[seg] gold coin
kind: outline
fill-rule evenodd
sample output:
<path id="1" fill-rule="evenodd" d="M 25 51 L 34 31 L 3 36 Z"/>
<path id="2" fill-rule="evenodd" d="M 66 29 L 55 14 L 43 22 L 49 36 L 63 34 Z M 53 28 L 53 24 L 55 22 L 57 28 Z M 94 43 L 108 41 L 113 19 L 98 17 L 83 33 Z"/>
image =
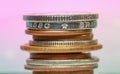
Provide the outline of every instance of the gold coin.
<path id="1" fill-rule="evenodd" d="M 50 31 L 36 30 L 27 30 L 25 31 L 27 35 L 28 34 L 32 35 L 45 36 L 68 36 L 75 35 L 88 34 L 92 32 L 92 30 L 90 29 L 84 29 L 86 30 L 82 30 L 70 31 Z"/>
<path id="2" fill-rule="evenodd" d="M 45 46 L 47 47 L 41 46 L 31 46 L 28 44 L 24 44 L 26 45 L 22 45 L 21 48 L 23 50 L 34 53 L 68 53 L 73 52 L 71 53 L 80 52 L 87 52 L 100 49 L 102 48 L 102 45 L 101 44 L 89 45 L 78 45 L 74 46 L 76 45 L 72 46 L 63 46 L 65 45 L 57 46 Z"/>

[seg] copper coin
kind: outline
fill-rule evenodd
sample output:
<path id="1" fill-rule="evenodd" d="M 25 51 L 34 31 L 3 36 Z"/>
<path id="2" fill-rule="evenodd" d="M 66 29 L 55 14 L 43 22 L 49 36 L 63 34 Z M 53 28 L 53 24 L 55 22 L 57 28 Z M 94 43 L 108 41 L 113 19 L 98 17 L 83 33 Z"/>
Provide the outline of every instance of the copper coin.
<path id="1" fill-rule="evenodd" d="M 45 36 L 69 36 L 73 35 L 71 36 L 75 35 L 88 34 L 92 32 L 92 30 L 90 29 L 83 29 L 85 30 L 81 30 L 69 31 L 50 31 L 36 30 L 27 30 L 25 31 L 27 35 L 28 34 L 32 35 Z"/>
<path id="2" fill-rule="evenodd" d="M 93 38 L 93 34 L 91 33 L 87 34 L 80 35 L 68 36 L 39 36 L 33 35 L 33 40 L 36 41 L 74 41 L 77 40 L 75 41 L 79 40 L 77 41 L 82 40 L 92 40 Z"/>
<path id="3" fill-rule="evenodd" d="M 33 74 L 93 74 L 93 70 L 82 70 L 78 71 L 62 71 L 64 72 L 56 71 L 33 71 Z"/>
<path id="4" fill-rule="evenodd" d="M 35 59 L 48 60 L 63 60 L 76 59 L 84 59 L 91 58 L 91 54 L 89 53 L 31 53 L 30 55 L 30 59 Z"/>

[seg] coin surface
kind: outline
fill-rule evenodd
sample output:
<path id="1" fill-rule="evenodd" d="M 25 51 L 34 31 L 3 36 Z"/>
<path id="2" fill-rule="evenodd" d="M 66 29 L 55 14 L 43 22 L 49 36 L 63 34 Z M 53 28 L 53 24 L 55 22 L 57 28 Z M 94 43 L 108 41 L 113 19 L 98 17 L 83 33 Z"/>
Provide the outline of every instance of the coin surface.
<path id="1" fill-rule="evenodd" d="M 24 44 L 26 45 L 22 45 L 21 48 L 23 50 L 34 53 L 69 53 L 73 52 L 71 53 L 80 52 L 87 52 L 100 49 L 102 48 L 102 45 L 101 44 L 89 45 L 81 45 L 77 46 L 79 45 L 73 46 L 63 46 L 65 45 L 61 46 L 48 46 L 46 47 L 42 46 L 44 47 L 40 46 L 31 46 L 28 44 Z"/>
<path id="2" fill-rule="evenodd" d="M 33 30 L 27 30 L 25 31 L 27 35 L 28 34 L 32 35 L 45 36 L 66 36 L 77 35 L 88 34 L 92 32 L 92 30 L 90 29 L 84 29 L 86 30 L 82 30 L 70 31 L 47 31 Z"/>
<path id="3" fill-rule="evenodd" d="M 63 60 L 76 59 L 84 59 L 91 58 L 91 54 L 89 53 L 30 53 L 30 59 L 34 59 L 45 60 Z"/>
<path id="4" fill-rule="evenodd" d="M 39 36 L 33 35 L 33 40 L 36 41 L 73 41 L 76 40 L 74 41 L 87 40 L 92 40 L 93 38 L 93 34 L 91 33 L 87 34 L 78 35 L 68 36 Z"/>

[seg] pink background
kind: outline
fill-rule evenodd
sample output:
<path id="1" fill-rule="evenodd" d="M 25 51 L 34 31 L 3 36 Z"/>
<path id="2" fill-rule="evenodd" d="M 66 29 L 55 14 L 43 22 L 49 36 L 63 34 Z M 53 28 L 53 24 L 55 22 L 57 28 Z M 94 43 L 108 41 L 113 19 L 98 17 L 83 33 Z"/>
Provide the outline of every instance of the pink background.
<path id="1" fill-rule="evenodd" d="M 23 14 L 32 13 L 53 13 L 51 12 L 58 13 L 64 13 L 68 12 L 72 13 L 87 12 L 91 12 L 98 13 L 99 15 L 98 25 L 97 29 L 94 29 L 94 38 L 99 40 L 99 42 L 103 44 L 104 48 L 102 50 L 93 52 L 93 55 L 96 55 L 101 59 L 99 63 L 99 68 L 94 71 L 97 73 L 105 73 L 109 72 L 116 73 L 120 72 L 120 58 L 119 60 L 120 54 L 120 10 L 120 0 L 1 0 L 0 3 L 0 72 L 26 72 L 26 70 L 24 70 L 23 65 L 25 64 L 25 60 L 28 58 L 29 54 L 26 52 L 20 50 L 19 46 L 23 44 L 29 42 L 27 41 L 31 39 L 31 36 L 25 34 L 24 31 L 26 28 L 25 21 L 23 21 L 22 16 L 23 18 Z"/>

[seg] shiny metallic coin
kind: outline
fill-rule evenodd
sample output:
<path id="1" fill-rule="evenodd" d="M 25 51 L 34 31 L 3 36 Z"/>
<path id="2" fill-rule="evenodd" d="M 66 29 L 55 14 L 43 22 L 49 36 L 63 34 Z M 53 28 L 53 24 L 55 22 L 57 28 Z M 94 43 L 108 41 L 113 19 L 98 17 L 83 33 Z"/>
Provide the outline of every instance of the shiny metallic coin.
<path id="1" fill-rule="evenodd" d="M 81 13 L 83 14 L 71 14 L 73 15 L 69 14 L 65 15 L 66 14 L 61 15 L 57 15 L 53 14 L 54 15 L 48 15 L 36 14 L 24 15 L 23 19 L 27 21 L 32 21 L 33 22 L 37 21 L 46 22 L 62 22 L 75 21 L 88 20 L 93 20 L 98 19 L 98 14 L 87 14 Z"/>
<path id="2" fill-rule="evenodd" d="M 72 66 L 77 65 L 81 66 L 88 65 L 97 64 L 99 60 L 98 58 L 94 57 L 95 58 L 85 59 L 75 59 L 71 60 L 73 59 L 69 60 L 40 60 L 36 59 L 38 60 L 33 59 L 29 59 L 27 60 L 27 64 L 31 65 L 35 65 L 48 66 L 59 66 L 64 65 L 62 66 L 67 66 L 74 65 Z"/>
<path id="3" fill-rule="evenodd" d="M 89 34 L 84 34 L 80 35 L 66 36 L 39 36 L 33 35 L 33 40 L 36 41 L 75 41 L 88 40 L 92 40 L 93 38 L 93 34 L 91 33 Z"/>
<path id="4" fill-rule="evenodd" d="M 25 69 L 35 71 L 62 71 L 60 72 L 69 71 L 74 71 L 87 70 L 92 70 L 98 67 L 97 65 L 88 66 L 84 66 L 83 68 L 83 66 L 80 68 L 42 68 L 34 66 L 32 66 L 32 65 L 28 67 L 28 65 L 25 65 Z"/>
<path id="5" fill-rule="evenodd" d="M 62 30 L 60 31 L 65 30 L 78 30 L 89 29 L 96 28 L 97 24 L 97 21 L 96 20 L 92 21 L 94 20 L 90 21 L 86 21 L 74 22 L 68 22 L 58 23 L 60 22 L 56 23 L 52 23 L 38 22 L 27 22 L 27 29 L 34 30 Z"/>
<path id="6" fill-rule="evenodd" d="M 39 46 L 62 46 L 60 45 L 68 46 L 81 45 L 88 45 L 97 44 L 97 40 L 85 40 L 81 41 L 30 41 L 29 43 L 30 45 Z"/>
<path id="7" fill-rule="evenodd" d="M 91 65 L 88 64 L 86 65 L 58 65 L 56 66 L 57 65 L 53 66 L 40 65 L 25 65 L 25 68 L 34 68 L 32 69 L 37 68 L 35 69 L 40 68 L 79 68 L 92 67 L 97 67 L 99 65 L 95 64 L 89 64 Z"/>

